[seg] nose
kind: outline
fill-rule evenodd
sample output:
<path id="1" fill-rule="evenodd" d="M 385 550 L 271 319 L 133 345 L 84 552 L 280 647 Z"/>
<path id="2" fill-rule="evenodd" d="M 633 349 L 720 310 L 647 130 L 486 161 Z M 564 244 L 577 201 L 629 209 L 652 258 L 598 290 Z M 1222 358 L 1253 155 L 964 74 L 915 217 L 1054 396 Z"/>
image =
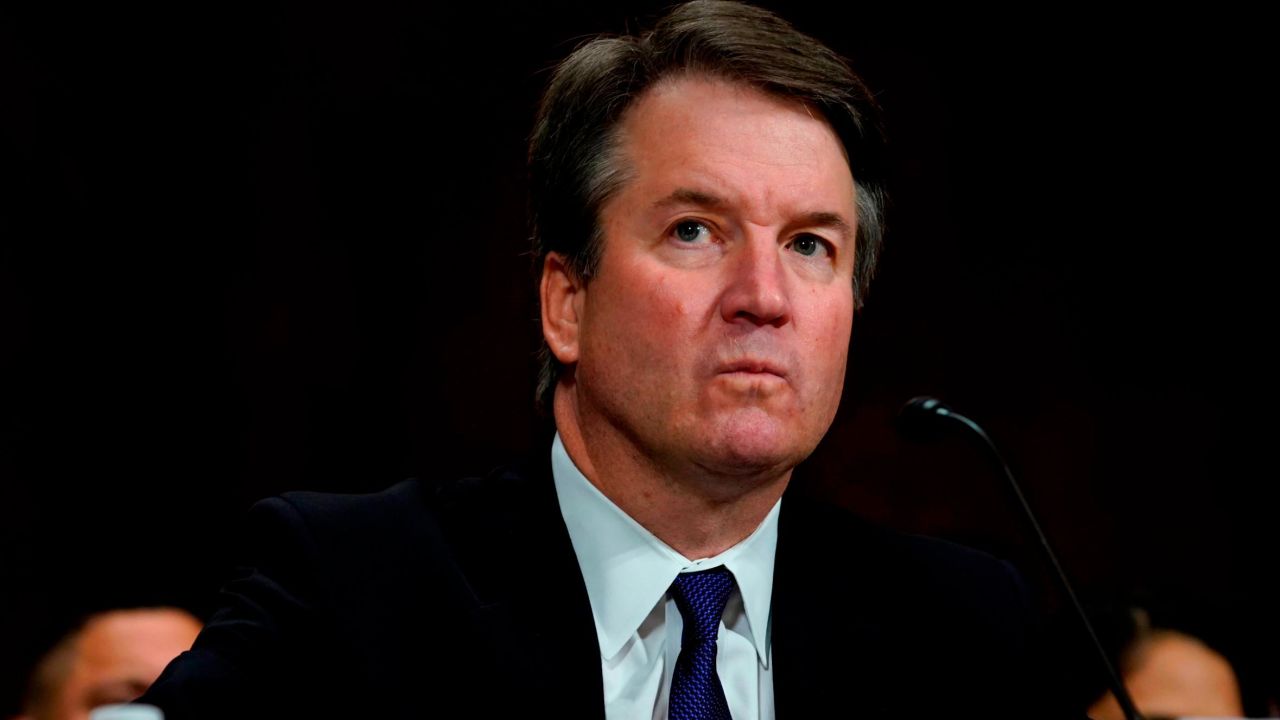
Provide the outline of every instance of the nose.
<path id="1" fill-rule="evenodd" d="M 727 265 L 729 276 L 726 289 L 721 301 L 721 312 L 724 320 L 731 323 L 748 322 L 755 325 L 781 327 L 791 320 L 791 309 L 786 272 L 780 247 L 775 239 L 765 236 L 749 237 Z"/>

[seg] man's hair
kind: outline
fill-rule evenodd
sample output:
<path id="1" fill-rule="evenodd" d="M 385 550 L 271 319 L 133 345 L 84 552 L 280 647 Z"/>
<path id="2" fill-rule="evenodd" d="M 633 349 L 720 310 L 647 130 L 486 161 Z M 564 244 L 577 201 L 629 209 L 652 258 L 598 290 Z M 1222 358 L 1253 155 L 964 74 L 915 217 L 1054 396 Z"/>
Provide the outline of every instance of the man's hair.
<path id="1" fill-rule="evenodd" d="M 40 658 L 29 678 L 23 700 L 23 714 L 33 720 L 45 720 L 52 717 L 58 696 L 70 676 L 78 656 L 81 637 L 88 620 L 79 623 L 75 628 L 59 639 L 57 643 Z"/>
<path id="2" fill-rule="evenodd" d="M 83 639 L 92 625 L 118 614 L 149 613 L 178 613 L 189 616 L 194 622 L 200 622 L 184 608 L 164 605 L 150 606 L 137 606 L 128 604 L 94 612 L 80 618 L 66 630 L 57 640 L 37 661 L 28 678 L 22 701 L 22 718 L 29 720 L 45 720 L 54 717 L 60 698 L 81 656 Z"/>
<path id="3" fill-rule="evenodd" d="M 550 252 L 564 256 L 568 271 L 586 283 L 598 269 L 602 250 L 601 209 L 630 176 L 621 151 L 620 123 L 627 109 L 650 88 L 664 79 L 683 74 L 707 76 L 749 86 L 772 96 L 797 101 L 823 115 L 842 142 L 856 187 L 857 227 L 854 278 L 855 307 L 861 307 L 882 242 L 884 196 L 882 162 L 883 142 L 875 100 L 844 60 L 828 48 L 764 9 L 728 0 L 697 0 L 675 7 L 646 34 L 599 38 L 582 45 L 556 68 L 541 103 L 530 142 L 530 189 L 533 250 L 539 270 Z M 562 367 L 543 342 L 538 390 L 538 403 L 547 411 Z"/>

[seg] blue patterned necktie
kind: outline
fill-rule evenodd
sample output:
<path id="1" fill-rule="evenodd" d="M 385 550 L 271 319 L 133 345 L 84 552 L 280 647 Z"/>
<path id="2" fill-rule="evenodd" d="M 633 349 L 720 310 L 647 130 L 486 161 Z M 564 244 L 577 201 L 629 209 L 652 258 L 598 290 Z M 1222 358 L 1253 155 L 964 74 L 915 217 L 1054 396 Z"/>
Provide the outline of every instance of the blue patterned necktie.
<path id="1" fill-rule="evenodd" d="M 673 674 L 669 700 L 668 720 L 731 720 L 723 689 L 716 670 L 717 640 L 718 630 L 726 604 L 735 584 L 732 573 L 722 566 L 709 570 L 678 575 L 671 587 L 671 592 L 683 619 L 682 645 Z"/>

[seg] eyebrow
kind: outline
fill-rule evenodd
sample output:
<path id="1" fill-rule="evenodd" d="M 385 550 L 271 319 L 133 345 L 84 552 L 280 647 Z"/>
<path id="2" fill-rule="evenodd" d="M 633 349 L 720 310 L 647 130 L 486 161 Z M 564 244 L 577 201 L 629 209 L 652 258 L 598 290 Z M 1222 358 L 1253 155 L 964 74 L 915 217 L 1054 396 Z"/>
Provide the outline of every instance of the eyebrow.
<path id="1" fill-rule="evenodd" d="M 847 241 L 854 242 L 856 235 L 853 226 L 839 214 L 831 212 L 818 211 L 804 214 L 800 219 L 799 225 L 806 227 L 822 227 L 829 228 L 843 235 Z"/>
<path id="2" fill-rule="evenodd" d="M 654 203 L 654 209 L 661 209 L 678 205 L 692 205 L 714 209 L 723 207 L 728 204 L 726 200 L 710 194 L 687 188 L 678 188 L 670 194 Z"/>
<path id="3" fill-rule="evenodd" d="M 721 209 L 730 204 L 724 199 L 708 193 L 688 188 L 678 188 L 670 194 L 654 203 L 653 208 L 659 210 L 674 206 L 691 205 L 712 209 Z M 838 232 L 851 242 L 855 239 L 855 230 L 851 223 L 838 213 L 825 211 L 815 211 L 802 214 L 794 224 L 805 227 L 824 227 Z"/>

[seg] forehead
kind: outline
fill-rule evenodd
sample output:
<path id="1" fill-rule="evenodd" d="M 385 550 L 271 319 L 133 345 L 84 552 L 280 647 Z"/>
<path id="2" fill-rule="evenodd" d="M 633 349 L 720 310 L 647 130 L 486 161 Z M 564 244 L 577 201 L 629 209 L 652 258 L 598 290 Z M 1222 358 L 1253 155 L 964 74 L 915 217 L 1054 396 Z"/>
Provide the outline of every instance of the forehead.
<path id="1" fill-rule="evenodd" d="M 105 672 L 113 670 L 161 667 L 180 652 L 189 648 L 200 628 L 199 623 L 184 613 L 166 610 L 129 610 L 108 613 L 93 620 L 85 627 L 79 643 L 80 665 L 91 672 Z"/>
<path id="2" fill-rule="evenodd" d="M 766 214 L 820 210 L 839 211 L 853 221 L 854 185 L 844 148 L 835 132 L 821 113 L 797 100 L 769 95 L 749 85 L 706 76 L 682 75 L 660 81 L 634 102 L 620 123 L 620 148 L 629 169 L 630 182 L 641 192 L 667 193 L 674 184 L 724 197 L 745 209 Z"/>

